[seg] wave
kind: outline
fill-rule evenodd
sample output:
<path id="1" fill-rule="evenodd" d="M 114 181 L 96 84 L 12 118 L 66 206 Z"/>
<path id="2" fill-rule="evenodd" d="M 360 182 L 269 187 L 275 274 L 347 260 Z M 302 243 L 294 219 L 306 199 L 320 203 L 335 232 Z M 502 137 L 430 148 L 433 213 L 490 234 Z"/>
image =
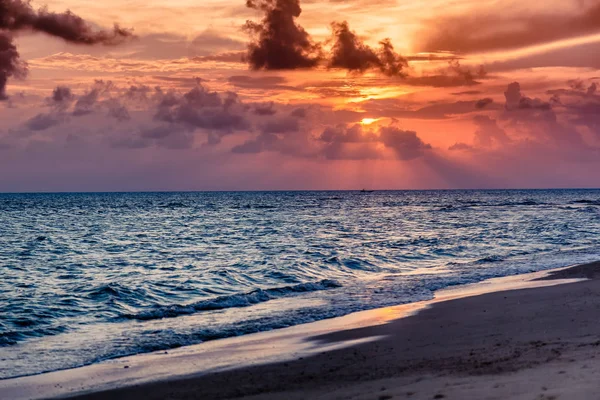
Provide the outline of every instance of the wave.
<path id="1" fill-rule="evenodd" d="M 580 200 L 576 200 L 571 203 L 572 204 L 577 204 L 594 205 L 600 205 L 600 200 L 594 200 L 582 199 Z"/>
<path id="2" fill-rule="evenodd" d="M 504 207 L 527 206 L 537 206 L 552 205 L 552 203 L 541 202 L 532 200 L 526 200 L 520 201 L 511 201 L 495 203 L 477 202 L 463 202 L 459 205 L 449 204 L 443 205 L 438 208 L 437 211 L 460 211 L 477 207 Z"/>
<path id="3" fill-rule="evenodd" d="M 342 287 L 340 283 L 334 280 L 326 279 L 317 282 L 305 283 L 292 286 L 264 289 L 259 289 L 246 293 L 222 296 L 211 299 L 201 301 L 187 305 L 178 305 L 160 306 L 153 309 L 133 314 L 123 314 L 122 317 L 127 319 L 144 320 L 148 320 L 170 318 L 197 313 L 197 312 L 246 307 L 295 294 L 332 289 Z"/>
<path id="4" fill-rule="evenodd" d="M 491 263 L 503 261 L 505 260 L 505 258 L 499 255 L 489 255 L 491 256 L 484 257 L 475 261 L 474 260 L 474 264 L 478 264 Z"/>

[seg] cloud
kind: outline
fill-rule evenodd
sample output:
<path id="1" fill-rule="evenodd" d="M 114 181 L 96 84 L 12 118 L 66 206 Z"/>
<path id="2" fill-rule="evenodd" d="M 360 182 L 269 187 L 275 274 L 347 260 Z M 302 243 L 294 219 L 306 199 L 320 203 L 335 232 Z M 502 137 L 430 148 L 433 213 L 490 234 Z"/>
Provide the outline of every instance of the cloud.
<path id="1" fill-rule="evenodd" d="M 363 73 L 370 69 L 378 69 L 387 76 L 405 76 L 404 70 L 408 65 L 407 61 L 395 52 L 392 44 L 390 40 L 386 39 L 380 42 L 381 49 L 377 51 L 374 50 L 359 39 L 355 32 L 351 31 L 346 21 L 332 23 L 332 33 L 334 42 L 331 51 L 328 64 L 328 68 L 335 68 L 346 69 L 352 72 L 356 72 Z"/>
<path id="2" fill-rule="evenodd" d="M 53 91 L 52 95 L 49 100 L 51 105 L 62 107 L 71 102 L 75 98 L 70 88 L 65 86 L 57 86 Z"/>
<path id="3" fill-rule="evenodd" d="M 73 112 L 72 111 L 73 116 L 81 116 L 89 114 L 93 111 L 93 107 L 97 102 L 99 98 L 100 93 L 100 89 L 95 87 L 89 91 L 85 94 L 79 97 L 75 104 Z"/>
<path id="4" fill-rule="evenodd" d="M 520 85 L 518 82 L 514 82 L 509 84 L 504 94 L 506 100 L 506 104 L 505 108 L 508 110 L 523 109 L 534 109 L 549 110 L 552 106 L 548 103 L 536 98 L 534 99 L 524 96 L 521 93 Z"/>
<path id="5" fill-rule="evenodd" d="M 297 108 L 291 111 L 290 115 L 291 116 L 302 119 L 307 117 L 307 110 L 304 108 Z"/>
<path id="6" fill-rule="evenodd" d="M 32 131 L 42 131 L 59 124 L 62 122 L 61 118 L 56 114 L 47 114 L 39 114 L 35 116 L 26 122 L 26 127 Z"/>
<path id="7" fill-rule="evenodd" d="M 247 59 L 252 69 L 279 70 L 285 70 L 316 67 L 321 58 L 321 46 L 314 42 L 311 37 L 295 20 L 301 13 L 301 8 L 298 0 L 247 0 L 246 5 L 250 8 L 262 11 L 264 16 L 261 22 L 247 21 L 243 28 L 252 35 L 253 39 L 249 45 Z"/>
<path id="8" fill-rule="evenodd" d="M 423 156 L 425 152 L 432 149 L 431 145 L 423 142 L 414 131 L 403 130 L 393 125 L 379 127 L 377 130 L 369 130 L 358 124 L 348 125 L 341 125 L 327 127 L 321 134 L 318 139 L 326 144 L 320 152 L 328 159 L 348 159 L 352 160 L 363 159 L 382 159 L 386 157 L 382 147 L 392 150 L 396 159 L 406 161 L 412 160 Z"/>
<path id="9" fill-rule="evenodd" d="M 362 109 L 369 115 L 375 117 L 430 119 L 447 119 L 455 116 L 478 112 L 484 109 L 499 109 L 501 105 L 494 105 L 492 99 L 487 98 L 475 101 L 438 102 L 418 108 L 412 108 L 407 105 L 406 101 L 391 98 L 389 99 L 378 99 L 368 100 L 361 103 Z"/>
<path id="10" fill-rule="evenodd" d="M 483 109 L 487 107 L 489 105 L 493 103 L 493 99 L 489 98 L 485 98 L 478 100 L 475 104 L 475 108 L 479 109 Z"/>
<path id="11" fill-rule="evenodd" d="M 511 14 L 509 10 L 496 9 L 472 11 L 470 8 L 468 14 L 445 17 L 438 17 L 430 21 L 422 31 L 418 32 L 416 39 L 419 49 L 423 51 L 449 51 L 465 53 L 480 52 L 502 49 L 512 49 L 595 33 L 600 31 L 600 4 L 594 4 L 590 7 L 586 7 L 583 3 L 577 8 L 577 12 L 573 13 L 568 1 L 560 5 L 567 9 L 562 9 L 553 6 L 535 14 L 524 12 L 517 14 Z M 492 3 L 497 6 L 503 3 Z"/>
<path id="12" fill-rule="evenodd" d="M 6 84 L 9 77 L 24 77 L 26 73 L 26 65 L 20 60 L 18 51 L 12 41 L 11 33 L 25 30 L 43 33 L 59 38 L 71 43 L 87 45 L 101 44 L 106 45 L 115 45 L 133 37 L 132 32 L 115 25 L 112 31 L 102 30 L 95 30 L 89 23 L 70 11 L 59 13 L 51 12 L 46 8 L 42 8 L 35 12 L 30 3 L 20 0 L 0 0 L 0 100 L 6 100 Z"/>
<path id="13" fill-rule="evenodd" d="M 209 137 L 209 144 L 218 144 L 222 136 L 237 131 L 249 130 L 252 127 L 244 114 L 245 108 L 235 93 L 228 92 L 223 95 L 210 91 L 202 85 L 197 86 L 181 96 L 173 92 L 166 93 L 161 96 L 154 118 L 155 120 L 165 122 L 192 130 L 201 129 L 212 131 Z"/>
<path id="14" fill-rule="evenodd" d="M 0 29 L 12 32 L 27 30 L 44 33 L 54 37 L 60 38 L 68 42 L 79 44 L 92 45 L 96 44 L 113 45 L 122 43 L 133 36 L 131 31 L 115 25 L 112 31 L 104 30 L 95 30 L 89 23 L 70 11 L 59 13 L 51 12 L 46 8 L 42 8 L 37 11 L 33 9 L 30 3 L 20 0 L 0 0 Z"/>
<path id="15" fill-rule="evenodd" d="M 21 60 L 17 49 L 13 42 L 12 34 L 0 32 L 0 101 L 7 100 L 6 87 L 9 78 L 13 77 L 24 78 L 27 73 L 27 65 Z"/>
<path id="16" fill-rule="evenodd" d="M 398 159 L 403 160 L 411 160 L 420 157 L 427 151 L 432 149 L 432 145 L 424 143 L 418 136 L 416 132 L 412 131 L 402 130 L 393 126 L 389 126 L 380 128 L 380 141 L 386 146 L 392 149 L 396 152 Z"/>
<path id="17" fill-rule="evenodd" d="M 470 95 L 475 95 L 480 94 L 483 92 L 476 90 L 466 90 L 468 91 L 455 92 L 450 94 L 457 96 Z"/>
<path id="18" fill-rule="evenodd" d="M 232 148 L 232 153 L 245 154 L 254 154 L 276 149 L 280 139 L 277 135 L 270 133 L 262 133 L 255 138 L 247 141 L 240 145 L 237 145 Z"/>
<path id="19" fill-rule="evenodd" d="M 300 128 L 300 124 L 298 119 L 290 116 L 281 118 L 273 119 L 269 121 L 261 127 L 261 132 L 269 134 L 284 133 L 288 133 L 297 132 Z"/>
<path id="20" fill-rule="evenodd" d="M 447 87 L 462 86 L 471 86 L 481 84 L 480 80 L 487 77 L 487 73 L 484 67 L 480 66 L 476 69 L 461 65 L 459 60 L 455 58 L 450 60 L 445 68 L 440 68 L 433 74 L 424 74 L 420 76 L 409 76 L 405 81 L 406 84 L 417 86 Z"/>
<path id="21" fill-rule="evenodd" d="M 497 125 L 497 121 L 485 115 L 478 115 L 473 118 L 473 120 L 478 129 L 475 132 L 475 143 L 477 146 L 488 147 L 495 145 L 499 145 L 500 146 L 505 145 L 511 142 L 511 140 L 508 136 L 505 130 L 501 128 Z"/>
<path id="22" fill-rule="evenodd" d="M 264 76 L 254 77 L 246 75 L 235 75 L 228 78 L 229 83 L 237 87 L 248 89 L 275 90 L 282 90 L 299 91 L 300 89 L 290 85 L 286 85 L 287 79 L 281 76 Z"/>
<path id="23" fill-rule="evenodd" d="M 262 104 L 258 104 L 254 106 L 254 112 L 256 115 L 265 116 L 271 116 L 277 113 L 277 110 L 274 109 L 274 104 L 275 103 L 271 102 L 270 103 Z"/>

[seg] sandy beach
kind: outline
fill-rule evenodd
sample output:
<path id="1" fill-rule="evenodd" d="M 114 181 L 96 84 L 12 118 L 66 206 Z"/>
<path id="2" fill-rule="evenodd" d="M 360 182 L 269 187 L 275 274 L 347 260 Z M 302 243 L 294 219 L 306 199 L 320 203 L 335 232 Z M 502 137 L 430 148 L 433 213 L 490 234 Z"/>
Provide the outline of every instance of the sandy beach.
<path id="1" fill-rule="evenodd" d="M 152 379 L 123 381 L 119 384 L 81 387 L 86 393 L 63 393 L 59 396 L 80 399 L 220 399 L 238 398 L 251 399 L 388 399 L 399 398 L 422 399 L 502 399 L 506 398 L 525 399 L 588 399 L 597 397 L 597 375 L 600 371 L 600 262 L 555 271 L 520 285 L 511 284 L 518 288 L 453 299 L 452 294 L 420 307 L 419 311 L 400 319 L 390 311 L 389 320 L 363 320 L 356 329 L 337 329 L 332 321 L 326 322 L 334 327 L 328 333 L 304 337 L 304 341 L 323 351 L 292 360 L 234 368 L 228 367 L 216 372 L 188 373 L 173 377 L 158 375 Z M 11 380 L 15 385 L 0 384 L 0 393 L 17 396 L 19 383 L 32 386 L 44 380 L 44 375 Z M 129 365 L 135 372 L 136 357 L 109 366 L 112 375 L 129 373 Z M 53 382 L 68 376 L 75 381 L 80 374 L 109 374 L 81 368 L 56 374 Z M 194 358 L 200 370 L 205 356 L 199 346 Z M 236 353 L 234 342 L 215 341 L 229 347 L 229 353 Z M 278 332 L 279 339 L 273 338 L 273 344 L 285 337 L 285 329 Z M 152 362 L 156 371 L 161 369 L 160 358 Z M 43 397 L 43 386 L 38 385 L 37 397 Z M 486 291 L 485 285 L 479 284 L 479 290 Z M 551 286 L 526 288 L 538 284 Z M 336 348 L 341 343 L 354 345 Z M 269 332 L 261 340 L 269 341 Z M 240 354 L 248 350 L 239 347 Z"/>

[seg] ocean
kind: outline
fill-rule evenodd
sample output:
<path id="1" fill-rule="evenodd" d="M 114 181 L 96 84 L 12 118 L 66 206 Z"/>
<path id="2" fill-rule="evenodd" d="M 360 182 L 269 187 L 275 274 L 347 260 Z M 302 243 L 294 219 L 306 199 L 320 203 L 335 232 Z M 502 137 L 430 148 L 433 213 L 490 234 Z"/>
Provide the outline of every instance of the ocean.
<path id="1" fill-rule="evenodd" d="M 454 191 L 298 192 L 89 193 L 73 194 L 0 194 L 0 379 L 87 365 L 111 358 L 183 346 L 221 338 L 274 329 L 343 315 L 356 311 L 429 299 L 440 288 L 600 259 L 600 190 L 458 190 Z"/>

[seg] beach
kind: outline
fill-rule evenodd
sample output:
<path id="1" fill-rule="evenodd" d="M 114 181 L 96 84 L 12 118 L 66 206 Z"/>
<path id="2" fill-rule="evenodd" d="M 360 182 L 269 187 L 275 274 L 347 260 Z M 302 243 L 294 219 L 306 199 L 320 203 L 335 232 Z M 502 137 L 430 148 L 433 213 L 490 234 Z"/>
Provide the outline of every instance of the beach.
<path id="1" fill-rule="evenodd" d="M 223 399 L 236 398 L 259 399 L 381 399 L 404 398 L 416 399 L 513 398 L 520 399 L 595 398 L 600 361 L 600 263 L 590 263 L 523 279 L 514 277 L 508 284 L 489 287 L 479 284 L 481 294 L 448 295 L 430 303 L 410 305 L 386 309 L 363 312 L 360 319 L 345 317 L 287 329 L 212 342 L 222 348 L 211 355 L 203 345 L 197 345 L 194 352 L 174 362 L 180 366 L 177 374 L 167 360 L 174 355 L 144 359 L 138 356 L 105 364 L 0 382 L 2 398 L 24 398 L 65 397 L 80 399 Z M 238 358 L 238 366 L 229 364 L 207 371 L 205 366 L 224 354 Z M 304 353 L 285 341 L 285 337 L 304 336 L 302 342 L 311 344 L 312 351 Z M 256 355 L 272 352 L 279 362 L 265 362 L 269 358 L 243 361 L 244 356 L 252 358 L 252 347 Z M 192 358 L 197 370 L 183 368 Z M 325 334 L 316 334 L 325 324 L 330 327 Z M 142 374 L 125 380 L 127 374 L 135 374 L 136 368 Z M 335 321 L 346 321 L 348 329 Z M 284 347 L 278 348 L 278 339 Z M 54 386 L 54 393 L 47 388 Z"/>

